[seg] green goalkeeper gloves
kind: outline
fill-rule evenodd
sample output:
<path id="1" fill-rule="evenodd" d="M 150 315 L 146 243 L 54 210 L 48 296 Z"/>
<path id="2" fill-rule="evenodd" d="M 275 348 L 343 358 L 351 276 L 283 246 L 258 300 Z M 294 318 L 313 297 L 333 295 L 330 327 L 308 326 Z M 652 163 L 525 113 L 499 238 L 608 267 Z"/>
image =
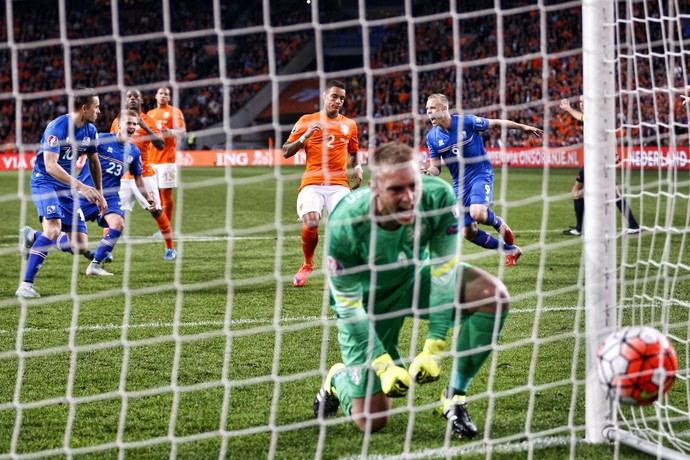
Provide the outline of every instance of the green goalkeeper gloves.
<path id="1" fill-rule="evenodd" d="M 445 351 L 446 343 L 443 339 L 426 339 L 424 346 L 423 351 L 416 356 L 410 366 L 410 375 L 415 379 L 417 383 L 422 384 L 433 382 L 439 379 L 441 367 L 441 354 Z"/>
<path id="2" fill-rule="evenodd" d="M 386 353 L 376 358 L 372 363 L 372 367 L 380 379 L 383 392 L 388 396 L 393 398 L 405 396 L 411 383 L 411 377 L 407 370 L 394 364 L 390 355 Z"/>

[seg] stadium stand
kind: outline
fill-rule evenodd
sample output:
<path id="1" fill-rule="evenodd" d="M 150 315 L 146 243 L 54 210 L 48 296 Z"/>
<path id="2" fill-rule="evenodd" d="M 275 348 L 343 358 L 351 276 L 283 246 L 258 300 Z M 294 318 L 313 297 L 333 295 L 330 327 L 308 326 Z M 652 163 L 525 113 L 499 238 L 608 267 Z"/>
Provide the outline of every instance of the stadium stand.
<path id="1" fill-rule="evenodd" d="M 499 93 L 502 63 L 498 61 L 497 25 L 495 15 L 475 15 L 460 22 L 460 59 L 462 72 L 460 98 L 456 95 L 456 70 L 451 20 L 418 21 L 414 30 L 416 63 L 422 69 L 419 73 L 419 121 L 399 115 L 412 113 L 409 49 L 407 22 L 370 28 L 371 69 L 391 68 L 391 72 L 374 77 L 373 113 L 376 145 L 396 138 L 413 145 L 416 131 L 422 142 L 428 125 L 423 120 L 425 97 L 432 92 L 445 92 L 451 101 L 459 101 L 463 109 L 488 117 L 510 118 L 523 123 L 545 126 L 543 96 L 544 61 L 538 53 L 541 32 L 536 10 L 502 16 L 506 91 L 503 102 Z M 222 88 L 211 4 L 182 0 L 170 12 L 172 32 L 196 32 L 174 40 L 175 69 L 168 63 L 168 40 L 164 34 L 162 3 L 151 0 L 119 3 L 119 34 L 125 37 L 142 35 L 142 40 L 123 43 L 124 85 L 143 88 L 147 107 L 154 107 L 154 88 L 168 82 L 173 71 L 176 84 L 196 82 L 194 87 L 180 87 L 178 105 L 186 110 L 188 132 L 197 132 L 222 123 Z M 28 97 L 22 101 L 21 142 L 29 148 L 39 140 L 46 122 L 67 110 L 65 96 L 31 96 L 35 93 L 56 92 L 65 87 L 64 56 L 57 24 L 57 1 L 38 0 L 29 7 L 25 2 L 14 2 L 14 42 L 23 45 L 18 51 L 18 91 Z M 224 41 L 228 54 L 225 76 L 230 78 L 230 113 L 233 126 L 246 126 L 265 117 L 270 98 L 267 34 L 255 28 L 264 22 L 261 8 L 241 8 L 237 2 L 222 2 L 223 29 L 235 32 Z M 548 71 L 549 145 L 564 146 L 582 142 L 582 131 L 555 107 L 561 98 L 576 98 L 582 91 L 582 57 L 570 51 L 581 48 L 580 12 L 578 8 L 547 14 Z M 118 88 L 116 46 L 114 39 L 94 40 L 113 36 L 111 3 L 102 1 L 86 4 L 73 0 L 67 0 L 68 37 L 76 41 L 70 52 L 74 87 Z M 277 73 L 292 73 L 315 69 L 313 32 L 293 31 L 274 34 Z M 16 151 L 15 103 L 11 75 L 3 73 L 1 77 L 0 151 Z M 272 4 L 271 24 L 275 27 L 311 23 L 311 10 L 302 2 L 288 0 Z M 330 35 L 324 51 L 343 57 L 329 61 L 353 65 L 344 55 L 358 55 L 361 66 L 361 41 L 355 32 Z M 350 94 L 344 114 L 363 122 L 367 106 L 364 75 L 358 74 L 348 80 Z M 631 125 L 650 118 L 655 104 L 668 104 L 667 95 L 659 93 L 633 101 Z M 120 95 L 117 90 L 102 94 L 103 113 L 97 127 L 104 130 L 120 108 Z M 646 142 L 665 145 L 668 120 L 660 119 L 659 127 L 643 126 L 641 136 Z M 649 65 L 642 61 L 637 63 L 638 81 L 649 88 L 667 80 L 665 75 L 649 75 Z M 320 11 L 320 21 L 325 23 L 355 18 L 356 9 L 345 7 L 334 12 Z M 402 8 L 393 2 L 373 2 L 368 19 L 385 17 Z M 447 7 L 447 2 L 414 2 L 414 17 L 422 17 Z M 515 147 L 530 145 L 521 136 L 509 132 L 508 144 Z M 11 57 L 9 49 L 0 49 L 0 65 L 8 69 Z M 360 146 L 370 145 L 369 129 L 362 124 Z M 487 136 L 487 145 L 499 146 L 500 132 Z M 688 120 L 677 100 L 676 121 Z M 682 73 L 675 72 L 673 85 L 683 88 Z M 480 7 L 460 4 L 461 14 Z M 425 67 L 447 62 L 443 67 L 425 71 Z M 0 30 L 4 41 L 8 39 L 4 21 Z M 281 123 L 290 124 L 294 117 L 281 117 Z M 521 6 L 525 2 L 509 1 L 506 5 Z M 650 30 L 650 40 L 656 39 L 657 30 Z M 690 26 L 683 33 L 690 37 Z"/>

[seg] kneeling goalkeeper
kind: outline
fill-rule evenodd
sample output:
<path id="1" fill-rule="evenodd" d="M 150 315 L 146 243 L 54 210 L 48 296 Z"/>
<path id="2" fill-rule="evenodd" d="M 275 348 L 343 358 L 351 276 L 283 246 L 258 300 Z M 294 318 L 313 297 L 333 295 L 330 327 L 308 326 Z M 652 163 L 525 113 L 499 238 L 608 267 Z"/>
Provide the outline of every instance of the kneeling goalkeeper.
<path id="1" fill-rule="evenodd" d="M 484 271 L 458 262 L 458 222 L 455 197 L 450 185 L 435 177 L 421 175 L 418 156 L 410 147 L 396 142 L 379 147 L 373 154 L 370 188 L 357 190 L 343 199 L 329 218 L 327 236 L 328 272 L 333 308 L 338 319 L 338 338 L 343 362 L 332 366 L 314 402 L 314 411 L 317 418 L 334 416 L 340 406 L 363 431 L 376 432 L 386 425 L 393 398 L 405 396 L 413 378 L 420 385 L 438 380 L 442 357 L 446 350 L 446 337 L 458 314 L 461 328 L 456 345 L 457 358 L 448 387 L 441 391 L 441 401 L 437 410 L 448 420 L 454 433 L 463 438 L 476 437 L 477 429 L 468 412 L 465 397 L 469 384 L 491 353 L 491 345 L 498 340 L 508 314 L 508 293 L 502 282 Z M 429 319 L 428 333 L 423 350 L 412 362 L 408 371 L 402 362 L 398 350 L 399 333 L 407 316 Z"/>

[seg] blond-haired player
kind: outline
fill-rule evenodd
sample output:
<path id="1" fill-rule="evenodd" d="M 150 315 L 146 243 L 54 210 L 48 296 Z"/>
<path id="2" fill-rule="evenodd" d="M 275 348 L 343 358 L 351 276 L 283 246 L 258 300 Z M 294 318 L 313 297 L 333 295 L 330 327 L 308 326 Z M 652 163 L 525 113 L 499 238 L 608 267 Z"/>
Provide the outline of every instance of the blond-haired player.
<path id="1" fill-rule="evenodd" d="M 127 108 L 136 112 L 139 117 L 138 122 L 139 126 L 131 140 L 134 145 L 138 146 L 141 152 L 143 170 L 142 175 L 146 189 L 153 196 L 154 202 L 153 210 L 149 208 L 146 198 L 140 194 L 131 175 L 127 175 L 123 178 L 120 196 L 124 209 L 132 212 L 135 200 L 139 203 L 141 207 L 149 211 L 156 222 L 165 244 L 165 251 L 164 260 L 175 260 L 176 254 L 169 216 L 163 212 L 156 173 L 150 162 L 151 153 L 164 150 L 165 142 L 160 131 L 156 126 L 156 121 L 147 114 L 142 111 L 143 99 L 140 91 L 136 89 L 129 89 L 126 94 Z M 116 132 L 118 128 L 118 119 L 114 119 L 109 132 Z"/>

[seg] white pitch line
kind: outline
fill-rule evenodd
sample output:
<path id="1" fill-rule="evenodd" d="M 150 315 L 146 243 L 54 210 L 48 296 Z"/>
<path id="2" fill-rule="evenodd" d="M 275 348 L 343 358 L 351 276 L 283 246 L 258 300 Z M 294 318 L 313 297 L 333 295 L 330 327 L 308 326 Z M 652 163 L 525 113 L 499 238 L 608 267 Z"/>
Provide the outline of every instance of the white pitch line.
<path id="1" fill-rule="evenodd" d="M 276 240 L 280 239 L 284 240 L 301 238 L 300 234 L 293 234 L 289 235 L 284 235 L 280 237 L 274 236 L 222 236 L 194 235 L 174 236 L 176 241 L 195 242 L 233 241 L 269 240 Z M 149 243 L 154 244 L 159 244 L 162 240 L 158 238 L 147 237 L 143 236 L 133 236 L 119 240 L 124 243 L 143 244 Z M 18 240 L 16 235 L 5 235 L 0 237 L 1 244 L 0 249 L 9 248 L 18 248 Z"/>
<path id="2" fill-rule="evenodd" d="M 280 237 L 276 236 L 223 236 L 201 235 L 173 235 L 176 240 L 191 242 L 233 241 L 269 240 L 286 239 L 294 239 L 301 238 L 301 235 L 295 232 L 289 234 L 285 234 Z M 18 235 L 7 234 L 0 236 L 0 249 L 7 247 L 16 247 L 18 244 Z M 126 239 L 121 239 L 121 241 L 140 244 L 147 243 L 159 243 L 161 240 L 157 238 L 153 238 L 149 236 L 131 236 Z M 514 233 L 537 234 L 542 233 L 542 230 L 514 230 Z M 563 230 L 547 230 L 546 233 L 559 233 Z"/>
<path id="3" fill-rule="evenodd" d="M 483 444 L 468 447 L 464 446 L 443 447 L 436 449 L 425 449 L 420 451 L 391 455 L 367 455 L 368 459 L 378 460 L 417 459 L 455 458 L 459 458 L 465 455 L 474 455 L 478 454 L 485 455 L 490 452 L 495 453 L 518 453 L 527 452 L 531 449 L 538 450 L 569 445 L 574 442 L 570 437 L 564 436 L 537 438 L 530 441 L 524 441 L 502 444 L 497 444 L 490 446 Z M 341 460 L 353 460 L 361 457 L 353 456 L 340 457 Z M 583 444 L 585 439 L 576 439 L 574 444 Z"/>
<path id="4" fill-rule="evenodd" d="M 280 323 L 336 321 L 335 316 L 322 317 L 320 316 L 304 316 L 300 317 L 288 317 L 280 318 Z M 87 331 L 120 330 L 126 327 L 122 325 L 109 323 L 111 324 L 101 324 L 77 326 L 76 331 Z M 169 328 L 177 326 L 172 322 L 150 322 L 146 323 L 139 323 L 126 325 L 127 329 L 142 329 Z M 271 318 L 259 319 L 246 319 L 232 320 L 228 322 L 228 326 L 257 324 L 259 325 L 272 324 L 275 320 Z M 223 327 L 226 323 L 223 321 L 199 321 L 197 322 L 184 322 L 176 324 L 179 327 L 192 327 L 215 326 Z M 56 329 L 46 328 L 30 328 L 23 328 L 23 333 L 56 333 L 71 332 L 73 328 L 60 328 Z M 565 311 L 576 310 L 578 307 L 554 307 L 550 308 L 544 308 L 540 311 Z M 510 312 L 514 314 L 525 313 L 532 313 L 537 310 L 533 308 L 517 309 L 513 308 Z M 16 334 L 19 330 L 4 329 L 0 329 L 0 334 Z"/>

